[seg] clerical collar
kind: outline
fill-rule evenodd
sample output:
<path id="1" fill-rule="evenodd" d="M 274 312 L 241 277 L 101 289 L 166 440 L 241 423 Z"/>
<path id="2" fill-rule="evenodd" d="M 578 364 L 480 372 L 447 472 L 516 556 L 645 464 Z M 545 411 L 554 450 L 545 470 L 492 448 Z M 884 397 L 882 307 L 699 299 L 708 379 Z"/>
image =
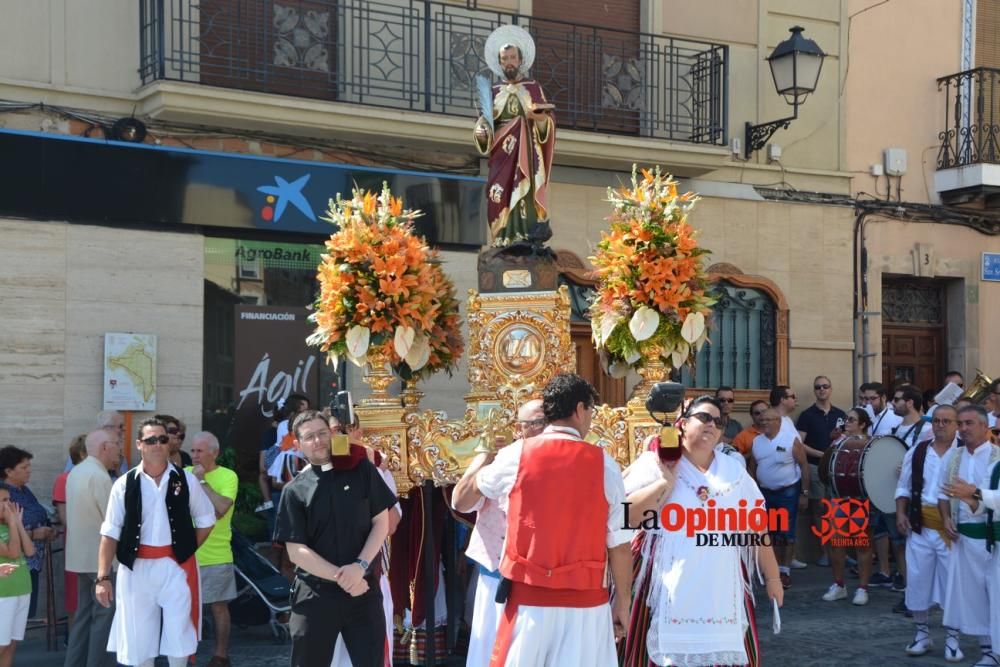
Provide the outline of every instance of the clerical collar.
<path id="1" fill-rule="evenodd" d="M 321 472 L 325 472 L 329 471 L 333 469 L 333 464 L 329 462 L 324 464 L 320 467 Z"/>
<path id="2" fill-rule="evenodd" d="M 577 429 L 571 427 L 565 426 L 550 425 L 545 428 L 544 432 L 558 432 L 576 436 L 577 438 L 582 439 L 582 437 Z"/>

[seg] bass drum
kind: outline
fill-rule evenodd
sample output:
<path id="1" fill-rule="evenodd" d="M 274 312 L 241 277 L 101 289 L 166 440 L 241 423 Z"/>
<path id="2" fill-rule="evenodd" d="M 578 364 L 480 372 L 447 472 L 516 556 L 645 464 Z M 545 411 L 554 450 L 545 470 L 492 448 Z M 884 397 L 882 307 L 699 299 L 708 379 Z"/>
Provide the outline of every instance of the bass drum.
<path id="1" fill-rule="evenodd" d="M 831 454 L 827 470 L 835 497 L 868 498 L 877 509 L 885 513 L 895 513 L 895 492 L 899 476 L 898 471 L 907 450 L 903 441 L 897 437 L 886 435 L 865 440 L 857 437 L 846 438 Z"/>

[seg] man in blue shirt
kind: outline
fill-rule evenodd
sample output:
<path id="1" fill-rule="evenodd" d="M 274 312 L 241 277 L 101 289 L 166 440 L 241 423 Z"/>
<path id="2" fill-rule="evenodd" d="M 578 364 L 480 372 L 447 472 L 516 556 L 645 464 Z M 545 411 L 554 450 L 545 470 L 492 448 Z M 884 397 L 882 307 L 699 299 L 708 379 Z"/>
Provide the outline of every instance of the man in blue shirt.
<path id="1" fill-rule="evenodd" d="M 844 411 L 832 405 L 832 383 L 828 377 L 820 375 L 814 379 L 813 386 L 815 403 L 801 412 L 796 423 L 796 427 L 804 444 L 810 468 L 811 487 L 809 497 L 809 511 L 817 530 L 821 530 L 820 522 L 822 517 L 821 499 L 828 495 L 819 477 L 818 468 L 820 458 L 830 445 L 832 432 L 843 425 L 846 415 Z M 823 546 L 823 552 L 819 560 L 821 566 L 829 565 L 828 551 Z"/>

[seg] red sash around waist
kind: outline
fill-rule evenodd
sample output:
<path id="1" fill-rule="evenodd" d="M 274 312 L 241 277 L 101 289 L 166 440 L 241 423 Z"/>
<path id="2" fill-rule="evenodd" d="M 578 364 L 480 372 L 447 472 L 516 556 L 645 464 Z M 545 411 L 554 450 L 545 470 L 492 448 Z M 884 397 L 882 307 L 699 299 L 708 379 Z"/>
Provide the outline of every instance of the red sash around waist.
<path id="1" fill-rule="evenodd" d="M 178 563 L 185 574 L 191 597 L 191 608 L 190 615 L 197 637 L 201 638 L 201 626 L 200 619 L 201 611 L 199 577 L 197 559 L 193 556 L 183 563 Z M 177 561 L 171 545 L 158 546 L 140 545 L 137 554 L 137 558 L 150 559 L 170 558 Z"/>
<path id="2" fill-rule="evenodd" d="M 527 606 L 576 608 L 590 608 L 609 603 L 609 590 L 605 588 L 580 590 L 572 589 L 554 589 L 531 585 L 514 581 L 498 627 L 489 667 L 504 667 L 511 643 L 518 607 L 522 605 Z"/>

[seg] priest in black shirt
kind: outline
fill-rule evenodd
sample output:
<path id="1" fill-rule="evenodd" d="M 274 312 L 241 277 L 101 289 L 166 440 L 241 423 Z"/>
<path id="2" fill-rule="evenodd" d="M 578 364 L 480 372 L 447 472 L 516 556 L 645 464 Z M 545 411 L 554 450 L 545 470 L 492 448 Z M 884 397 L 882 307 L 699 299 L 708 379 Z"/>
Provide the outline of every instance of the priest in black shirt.
<path id="1" fill-rule="evenodd" d="M 329 667 L 338 637 L 342 632 L 353 667 L 383 667 L 385 647 L 385 624 L 378 578 L 378 553 L 388 533 L 388 510 L 397 502 L 362 448 L 352 444 L 349 455 L 333 456 L 331 449 L 332 432 L 325 417 L 317 411 L 308 410 L 299 414 L 292 425 L 297 445 L 311 464 L 284 487 L 279 506 L 274 539 L 285 543 L 289 557 L 296 567 L 290 622 L 293 667 Z"/>

